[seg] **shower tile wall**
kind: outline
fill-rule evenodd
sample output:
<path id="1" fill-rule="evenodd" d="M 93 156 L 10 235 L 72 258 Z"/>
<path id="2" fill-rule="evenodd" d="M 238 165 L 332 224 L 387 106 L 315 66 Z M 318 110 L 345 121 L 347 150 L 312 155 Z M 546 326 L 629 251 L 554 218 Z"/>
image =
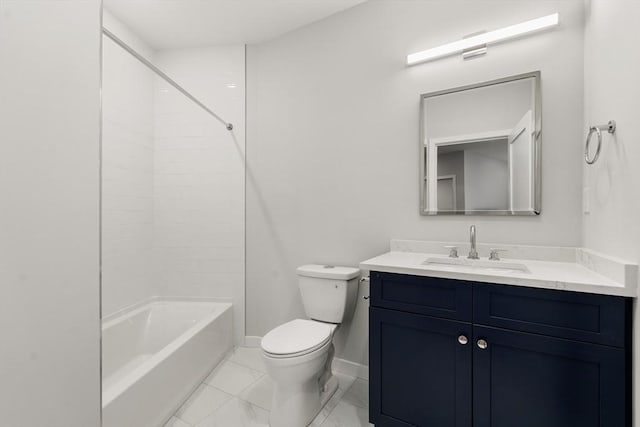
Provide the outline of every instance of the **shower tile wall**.
<path id="1" fill-rule="evenodd" d="M 156 79 L 154 174 L 154 226 L 156 265 L 154 282 L 157 295 L 170 296 L 180 295 L 231 298 L 235 301 L 234 314 L 238 341 L 244 338 L 244 96 L 244 46 L 221 46 L 216 48 L 188 49 L 159 51 L 156 56 L 157 64 L 224 119 L 233 122 L 235 141 L 222 124 L 216 121 L 177 91 L 160 79 Z"/>
<path id="2" fill-rule="evenodd" d="M 106 11 L 105 25 L 148 58 L 223 118 L 235 124 L 233 134 L 172 87 L 149 71 L 109 40 L 104 41 L 104 62 L 103 205 L 103 313 L 108 314 L 153 296 L 206 297 L 225 298 L 234 301 L 234 322 L 236 342 L 244 340 L 244 95 L 245 86 L 244 46 L 219 46 L 208 48 L 153 51 L 123 24 Z"/>

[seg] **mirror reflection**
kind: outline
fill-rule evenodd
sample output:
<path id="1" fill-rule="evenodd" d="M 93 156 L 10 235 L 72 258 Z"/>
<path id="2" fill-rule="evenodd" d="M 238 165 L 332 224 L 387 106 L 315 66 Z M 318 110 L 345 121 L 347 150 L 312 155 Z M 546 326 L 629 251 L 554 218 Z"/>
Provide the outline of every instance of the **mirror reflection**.
<path id="1" fill-rule="evenodd" d="M 475 85 L 422 95 L 422 138 L 421 213 L 426 215 L 441 214 L 470 214 L 531 215 L 539 213 L 539 194 L 537 162 L 540 127 L 539 122 L 539 73 L 535 72 Z"/>

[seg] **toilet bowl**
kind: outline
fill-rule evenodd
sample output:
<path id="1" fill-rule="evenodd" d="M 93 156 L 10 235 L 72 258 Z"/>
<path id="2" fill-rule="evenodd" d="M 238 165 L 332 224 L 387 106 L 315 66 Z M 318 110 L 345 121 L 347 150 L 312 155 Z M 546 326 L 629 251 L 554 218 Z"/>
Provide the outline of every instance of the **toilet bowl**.
<path id="1" fill-rule="evenodd" d="M 354 268 L 312 265 L 297 268 L 302 296 L 306 312 L 312 319 L 295 319 L 277 327 L 266 334 L 261 340 L 262 356 L 266 370 L 275 385 L 270 416 L 270 427 L 303 427 L 309 425 L 338 388 L 338 382 L 331 372 L 331 363 L 334 355 L 333 336 L 346 311 L 352 311 L 357 291 L 357 279 L 360 270 Z"/>

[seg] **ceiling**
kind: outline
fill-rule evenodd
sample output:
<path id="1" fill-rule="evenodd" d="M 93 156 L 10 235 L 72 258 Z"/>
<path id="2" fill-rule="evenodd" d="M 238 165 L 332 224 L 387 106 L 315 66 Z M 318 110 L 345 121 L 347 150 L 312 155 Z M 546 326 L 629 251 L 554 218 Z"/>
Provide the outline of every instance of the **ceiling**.
<path id="1" fill-rule="evenodd" d="M 367 0 L 104 0 L 105 7 L 141 37 L 154 49 L 178 48 L 225 44 L 253 44 L 266 41 L 361 3 Z"/>

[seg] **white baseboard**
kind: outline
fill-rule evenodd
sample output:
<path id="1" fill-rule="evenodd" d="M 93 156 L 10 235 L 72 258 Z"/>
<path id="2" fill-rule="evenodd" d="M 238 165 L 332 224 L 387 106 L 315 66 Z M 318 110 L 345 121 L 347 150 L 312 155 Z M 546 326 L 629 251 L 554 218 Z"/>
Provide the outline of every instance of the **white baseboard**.
<path id="1" fill-rule="evenodd" d="M 360 364 L 354 362 L 343 359 L 338 358 L 334 358 L 332 364 L 332 368 L 334 372 L 346 375 L 363 379 L 369 381 L 369 366 Z"/>
<path id="2" fill-rule="evenodd" d="M 261 337 L 257 336 L 246 336 L 245 335 L 244 346 L 253 348 L 260 347 Z"/>

